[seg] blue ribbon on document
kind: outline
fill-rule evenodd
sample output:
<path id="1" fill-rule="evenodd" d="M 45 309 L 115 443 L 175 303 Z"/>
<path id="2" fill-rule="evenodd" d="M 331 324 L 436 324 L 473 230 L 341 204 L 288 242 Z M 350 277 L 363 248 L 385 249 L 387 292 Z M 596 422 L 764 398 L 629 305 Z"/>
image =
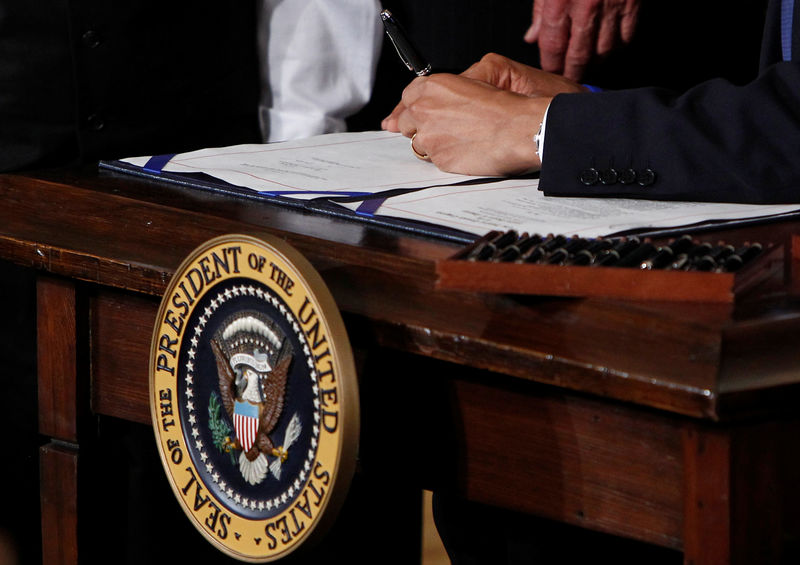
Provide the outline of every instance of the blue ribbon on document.
<path id="1" fill-rule="evenodd" d="M 367 199 L 362 202 L 362 204 L 354 211 L 358 214 L 368 216 L 373 216 L 386 200 L 386 198 L 373 198 L 371 199 Z"/>
<path id="2" fill-rule="evenodd" d="M 163 168 L 176 154 L 168 154 L 153 156 L 147 161 L 143 167 L 144 170 L 154 173 L 159 174 L 162 172 Z"/>
<path id="3" fill-rule="evenodd" d="M 309 194 L 315 194 L 321 196 L 348 197 L 359 197 L 371 195 L 373 193 L 367 192 L 356 192 L 334 191 L 312 191 L 308 190 L 304 191 L 298 190 L 287 190 L 285 191 L 259 191 L 259 194 L 270 196 L 287 196 Z"/>

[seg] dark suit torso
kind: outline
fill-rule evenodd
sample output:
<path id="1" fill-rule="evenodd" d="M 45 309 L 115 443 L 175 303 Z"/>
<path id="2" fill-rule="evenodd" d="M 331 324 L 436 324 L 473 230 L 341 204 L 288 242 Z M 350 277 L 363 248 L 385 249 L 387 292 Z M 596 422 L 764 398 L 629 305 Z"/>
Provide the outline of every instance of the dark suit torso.
<path id="1" fill-rule="evenodd" d="M 94 1 L 47 0 L 45 4 L 23 0 L 7 0 L 0 10 L 0 171 L 136 155 L 184 151 L 200 147 L 259 141 L 257 114 L 258 82 L 254 4 L 248 0 L 224 5 L 204 1 L 188 3 L 146 1 L 125 3 Z"/>

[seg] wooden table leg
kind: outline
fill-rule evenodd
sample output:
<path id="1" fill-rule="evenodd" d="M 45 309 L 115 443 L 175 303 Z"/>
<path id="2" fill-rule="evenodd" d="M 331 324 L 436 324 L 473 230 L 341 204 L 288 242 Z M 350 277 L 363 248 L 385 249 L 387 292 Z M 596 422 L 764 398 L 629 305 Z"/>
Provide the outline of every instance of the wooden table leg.
<path id="1" fill-rule="evenodd" d="M 37 281 L 37 342 L 38 356 L 39 432 L 54 440 L 40 449 L 40 490 L 42 517 L 42 541 L 43 563 L 64 564 L 78 564 L 78 431 L 81 411 L 87 409 L 88 397 L 79 371 L 78 304 L 75 286 L 71 281 L 41 276 Z"/>
<path id="2" fill-rule="evenodd" d="M 78 451 L 69 447 L 51 443 L 40 448 L 42 529 L 43 539 L 42 545 L 43 555 L 43 563 L 64 565 L 78 563 L 77 501 L 78 465 Z"/>
<path id="3" fill-rule="evenodd" d="M 785 433 L 781 423 L 773 422 L 739 427 L 721 428 L 692 424 L 684 432 L 685 483 L 684 562 L 688 565 L 745 564 L 753 563 L 768 564 L 783 562 L 783 522 L 785 489 L 794 487 L 780 480 L 783 475 L 781 449 L 786 447 L 783 440 Z"/>
<path id="4" fill-rule="evenodd" d="M 686 492 L 684 522 L 684 564 L 695 565 L 730 562 L 730 444 L 726 434 L 704 433 L 691 426 L 684 431 L 684 453 L 685 465 L 684 469 Z"/>

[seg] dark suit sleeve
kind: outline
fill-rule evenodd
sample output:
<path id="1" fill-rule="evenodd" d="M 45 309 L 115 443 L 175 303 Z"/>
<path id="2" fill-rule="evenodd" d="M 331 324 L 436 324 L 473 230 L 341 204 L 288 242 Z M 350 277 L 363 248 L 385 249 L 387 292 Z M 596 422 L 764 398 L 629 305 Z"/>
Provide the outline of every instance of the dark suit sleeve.
<path id="1" fill-rule="evenodd" d="M 566 94 L 555 97 L 548 111 L 540 189 L 547 195 L 574 196 L 614 196 L 658 199 L 763 203 L 800 202 L 800 63 L 790 62 L 773 65 L 747 86 L 735 86 L 723 80 L 705 82 L 679 96 L 657 88 L 586 94 Z"/>

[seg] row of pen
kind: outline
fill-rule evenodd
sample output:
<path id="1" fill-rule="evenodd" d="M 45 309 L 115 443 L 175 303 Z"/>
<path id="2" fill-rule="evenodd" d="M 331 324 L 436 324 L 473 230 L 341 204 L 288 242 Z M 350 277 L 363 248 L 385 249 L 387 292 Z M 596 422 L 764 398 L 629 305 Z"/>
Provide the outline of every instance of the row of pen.
<path id="1" fill-rule="evenodd" d="M 629 237 L 595 238 L 566 237 L 562 235 L 530 235 L 511 230 L 503 232 L 490 232 L 470 250 L 465 259 L 472 261 L 514 262 L 519 263 L 585 266 L 601 266 L 643 269 L 682 270 L 720 272 L 734 272 L 757 256 L 763 250 L 760 243 L 746 243 L 738 247 L 722 242 L 711 243 L 698 241 L 688 234 L 657 244 L 647 238 Z"/>

